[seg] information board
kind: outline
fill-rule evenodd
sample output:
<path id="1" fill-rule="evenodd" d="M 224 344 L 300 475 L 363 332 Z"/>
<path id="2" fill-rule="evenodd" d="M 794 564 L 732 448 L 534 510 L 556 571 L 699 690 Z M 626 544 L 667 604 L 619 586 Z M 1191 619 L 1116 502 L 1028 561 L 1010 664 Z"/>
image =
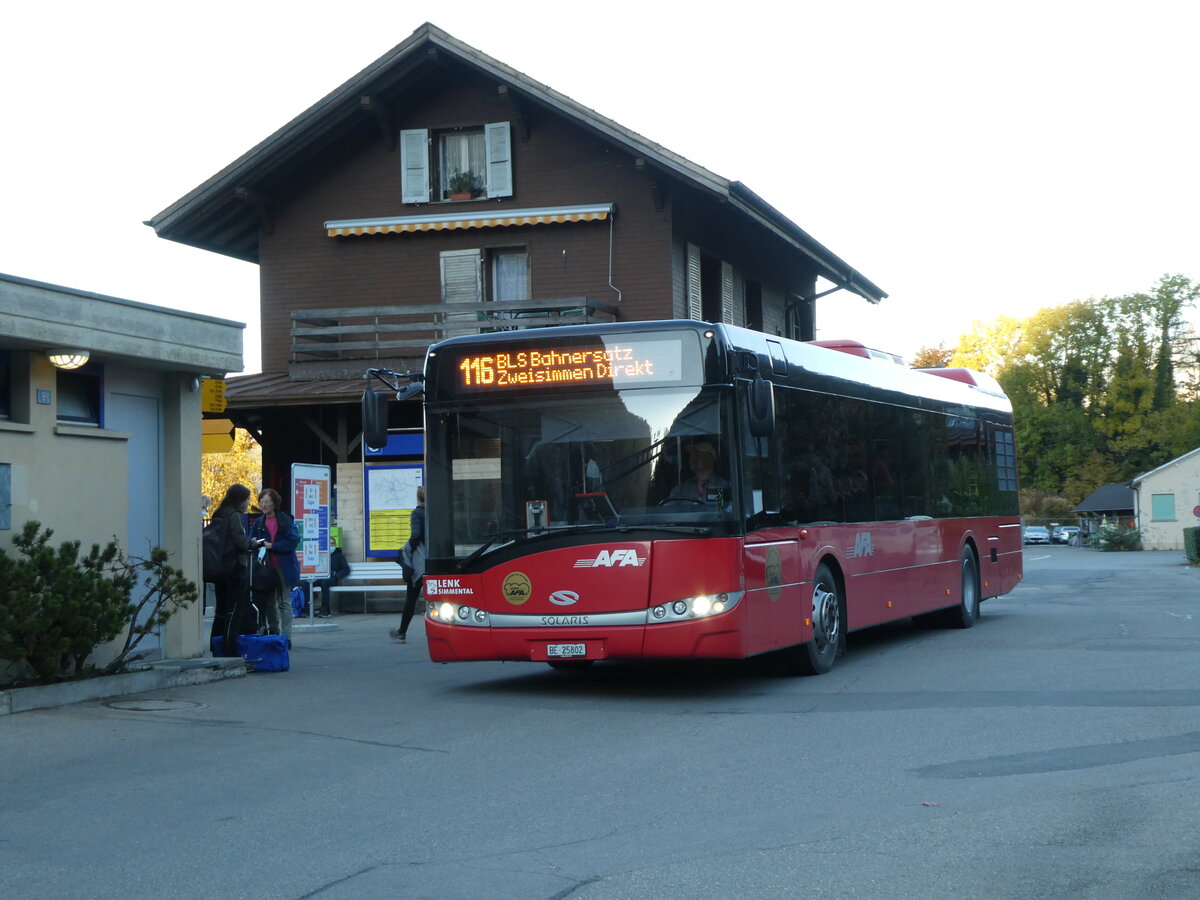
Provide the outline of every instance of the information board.
<path id="1" fill-rule="evenodd" d="M 314 580 L 329 577 L 331 469 L 328 465 L 292 464 L 292 511 L 301 534 L 301 543 L 297 550 L 302 580 Z"/>
<path id="2" fill-rule="evenodd" d="M 423 467 L 417 463 L 394 465 L 369 465 L 365 469 L 366 554 L 367 558 L 392 558 L 409 538 L 411 512 L 416 506 L 416 488 L 423 484 Z"/>

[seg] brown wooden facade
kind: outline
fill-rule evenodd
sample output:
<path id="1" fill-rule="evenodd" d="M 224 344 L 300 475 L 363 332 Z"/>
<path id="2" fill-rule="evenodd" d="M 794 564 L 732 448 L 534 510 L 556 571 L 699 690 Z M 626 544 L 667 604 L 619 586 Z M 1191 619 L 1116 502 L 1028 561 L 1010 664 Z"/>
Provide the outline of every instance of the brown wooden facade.
<path id="1" fill-rule="evenodd" d="M 434 339 L 463 308 L 460 283 L 446 273 L 458 262 L 478 266 L 479 327 L 486 327 L 487 310 L 501 308 L 521 327 L 559 322 L 542 313 L 561 298 L 561 321 L 703 318 L 811 340 L 815 332 L 815 301 L 819 276 L 847 291 L 846 302 L 879 301 L 885 294 L 744 186 L 718 177 L 425 24 L 401 45 L 149 222 L 161 236 L 260 264 L 263 373 L 230 380 L 228 415 L 262 437 L 267 484 L 285 481 L 290 461 L 344 463 L 360 459 L 358 405 L 367 365 L 415 369 L 423 356 L 422 339 Z M 581 221 L 343 235 L 328 223 L 400 221 L 419 216 L 448 220 L 469 212 L 495 221 L 514 211 L 567 211 L 600 205 L 610 210 L 604 217 Z M 441 157 L 475 140 L 464 135 L 488 127 L 487 194 L 503 184 L 504 170 L 490 168 L 507 151 L 509 189 L 464 200 L 442 199 Z M 497 303 L 497 258 L 518 268 L 525 259 L 525 296 Z M 425 132 L 430 195 L 424 202 L 406 201 L 418 145 Z M 383 341 L 367 350 L 360 329 L 382 310 L 389 311 L 388 333 L 413 336 L 413 341 Z M 419 426 L 416 404 L 394 411 L 394 426 Z M 304 334 L 318 334 L 319 346 L 303 343 Z"/>

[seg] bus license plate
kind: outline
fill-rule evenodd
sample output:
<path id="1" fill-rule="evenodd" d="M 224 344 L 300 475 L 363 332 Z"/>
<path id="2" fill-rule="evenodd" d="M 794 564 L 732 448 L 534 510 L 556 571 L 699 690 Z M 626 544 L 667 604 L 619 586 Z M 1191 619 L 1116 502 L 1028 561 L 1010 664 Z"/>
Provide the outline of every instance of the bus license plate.
<path id="1" fill-rule="evenodd" d="M 547 647 L 547 654 L 549 658 L 578 658 L 586 656 L 586 644 L 582 643 L 569 643 L 567 644 L 549 644 Z"/>

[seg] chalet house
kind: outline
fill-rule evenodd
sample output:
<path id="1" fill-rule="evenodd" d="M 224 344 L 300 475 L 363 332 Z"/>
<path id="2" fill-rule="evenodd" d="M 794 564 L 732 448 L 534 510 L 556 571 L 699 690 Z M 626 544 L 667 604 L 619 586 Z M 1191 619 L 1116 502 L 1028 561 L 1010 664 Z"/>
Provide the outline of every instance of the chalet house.
<path id="1" fill-rule="evenodd" d="M 428 344 L 452 333 L 553 324 L 686 318 L 732 323 L 801 339 L 814 338 L 818 279 L 874 304 L 887 294 L 745 186 L 720 177 L 427 24 L 395 48 L 148 222 L 161 237 L 260 265 L 263 372 L 229 380 L 226 415 L 258 436 L 264 452 L 264 485 L 284 488 L 292 461 L 332 465 L 348 557 L 362 558 L 351 524 L 361 515 L 362 450 L 359 405 L 367 366 L 418 370 Z M 420 433 L 420 404 L 392 404 L 392 429 Z M 420 452 L 419 438 L 400 454 Z"/>

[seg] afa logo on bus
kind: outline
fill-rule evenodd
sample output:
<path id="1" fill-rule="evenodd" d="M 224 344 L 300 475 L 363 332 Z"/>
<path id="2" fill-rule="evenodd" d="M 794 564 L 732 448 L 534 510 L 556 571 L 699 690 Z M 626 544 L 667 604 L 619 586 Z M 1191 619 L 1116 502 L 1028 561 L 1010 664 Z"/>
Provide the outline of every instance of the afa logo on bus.
<path id="1" fill-rule="evenodd" d="M 611 550 L 601 550 L 596 557 L 576 560 L 574 568 L 605 567 L 642 566 L 646 561 L 646 557 L 639 557 L 636 550 L 632 548 L 622 549 L 618 548 Z"/>
<path id="2" fill-rule="evenodd" d="M 855 543 L 853 547 L 849 549 L 847 555 L 851 558 L 859 558 L 869 556 L 873 556 L 874 552 L 872 537 L 870 532 L 863 532 L 856 535 Z"/>

